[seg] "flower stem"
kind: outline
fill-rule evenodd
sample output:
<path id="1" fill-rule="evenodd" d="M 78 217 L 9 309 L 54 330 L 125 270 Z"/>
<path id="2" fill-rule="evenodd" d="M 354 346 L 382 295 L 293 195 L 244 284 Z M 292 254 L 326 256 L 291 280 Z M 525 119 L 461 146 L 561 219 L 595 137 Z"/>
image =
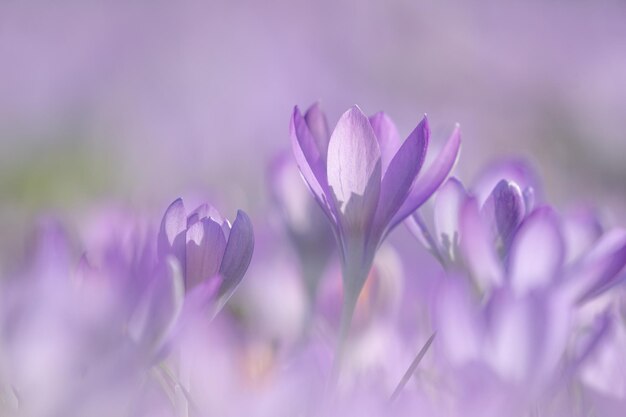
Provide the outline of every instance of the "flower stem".
<path id="1" fill-rule="evenodd" d="M 344 286 L 343 295 L 343 303 L 341 315 L 337 342 L 331 375 L 330 383 L 330 387 L 334 389 L 337 384 L 343 362 L 345 358 L 347 343 L 351 325 L 360 292 L 369 273 L 370 265 L 366 267 L 353 269 L 345 266 L 343 273 L 343 282 Z"/>
<path id="2" fill-rule="evenodd" d="M 392 394 L 389 401 L 393 403 L 414 373 L 424 356 L 427 352 L 435 337 L 436 333 L 435 331 L 430 337 L 425 344 L 421 349 L 403 376 L 400 382 Z"/>

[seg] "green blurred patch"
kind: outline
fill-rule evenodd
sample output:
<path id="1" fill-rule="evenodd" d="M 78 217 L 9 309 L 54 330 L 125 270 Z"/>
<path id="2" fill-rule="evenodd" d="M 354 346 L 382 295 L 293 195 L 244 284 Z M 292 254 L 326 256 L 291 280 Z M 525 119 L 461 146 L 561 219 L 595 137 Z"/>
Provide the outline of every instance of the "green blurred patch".
<path id="1" fill-rule="evenodd" d="M 119 182 L 118 173 L 112 154 L 89 146 L 89 142 L 74 140 L 53 140 L 43 144 L 39 144 L 23 151 L 12 160 L 5 155 L 0 174 L 0 194 L 4 203 L 29 209 L 34 209 L 46 207 L 65 208 L 79 202 L 113 192 Z"/>

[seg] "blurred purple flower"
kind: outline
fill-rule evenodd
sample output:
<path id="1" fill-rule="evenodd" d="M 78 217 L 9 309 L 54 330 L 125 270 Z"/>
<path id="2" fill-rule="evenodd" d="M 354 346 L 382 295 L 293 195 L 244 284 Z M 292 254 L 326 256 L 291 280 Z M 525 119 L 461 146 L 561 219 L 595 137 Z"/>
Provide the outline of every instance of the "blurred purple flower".
<path id="1" fill-rule="evenodd" d="M 495 257 L 506 258 L 512 238 L 521 222 L 533 209 L 537 203 L 535 190 L 541 188 L 533 171 L 524 161 L 510 160 L 491 165 L 482 172 L 469 192 L 457 178 L 450 178 L 440 189 L 434 199 L 432 210 L 432 222 L 427 222 L 421 212 L 415 212 L 406 224 L 413 233 L 444 266 L 475 267 L 480 270 L 479 278 L 491 277 L 495 274 L 493 265 L 496 261 Z M 478 209 L 480 219 L 467 219 L 475 214 L 468 206 L 474 204 Z M 463 260 L 464 250 L 473 251 L 467 259 Z M 463 241 L 463 230 L 465 226 L 468 237 Z"/>
<path id="2" fill-rule="evenodd" d="M 594 409 L 601 410 L 601 415 L 616 416 L 623 414 L 623 408 L 626 403 L 626 361 L 623 354 L 626 344 L 626 323 L 620 314 L 613 314 L 609 317 L 605 316 L 593 323 L 594 327 L 601 326 L 605 336 L 594 350 L 586 349 L 589 353 L 589 358 L 582 364 L 579 377 L 586 391 L 586 396 Z"/>
<path id="3" fill-rule="evenodd" d="M 302 182 L 299 170 L 290 152 L 282 152 L 272 160 L 269 169 L 269 184 L 272 197 L 278 208 L 289 239 L 298 257 L 304 282 L 309 300 L 309 308 L 313 307 L 318 290 L 319 281 L 323 274 L 334 250 L 332 233 L 322 211 L 318 205 L 312 201 L 306 187 Z"/>
<path id="4" fill-rule="evenodd" d="M 430 134 L 427 119 L 423 119 L 403 143 L 392 121 L 383 113 L 379 113 L 368 119 L 356 105 L 344 113 L 331 134 L 324 114 L 316 103 L 303 116 L 297 106 L 294 110 L 290 127 L 295 159 L 306 182 L 331 223 L 338 244 L 343 273 L 344 301 L 339 341 L 340 347 L 348 330 L 357 300 L 371 267 L 376 250 L 387 234 L 428 199 L 444 181 L 456 161 L 460 145 L 460 133 L 457 127 L 434 163 L 424 175 L 418 176 L 425 159 Z"/>
<path id="5" fill-rule="evenodd" d="M 517 160 L 498 163 L 488 167 L 481 175 L 469 193 L 456 178 L 449 179 L 441 188 L 435 197 L 433 207 L 433 227 L 429 227 L 422 214 L 416 211 L 407 223 L 412 232 L 447 269 L 465 270 L 482 292 L 506 282 L 521 289 L 532 289 L 543 283 L 547 285 L 555 281 L 566 283 L 573 297 L 580 301 L 598 294 L 621 281 L 620 271 L 626 263 L 626 231 L 617 229 L 603 233 L 596 217 L 588 213 L 560 216 L 551 208 L 542 204 L 541 194 L 534 191 L 542 188 L 529 165 Z"/>
<path id="6" fill-rule="evenodd" d="M 439 336 L 439 348 L 454 371 L 455 384 L 470 397 L 478 374 L 485 385 L 494 388 L 487 396 L 493 399 L 491 405 L 481 401 L 469 401 L 464 407 L 476 403 L 477 415 L 484 415 L 484 409 L 494 406 L 501 411 L 508 409 L 513 399 L 526 408 L 545 400 L 545 391 L 555 389 L 573 374 L 575 370 L 604 335 L 604 326 L 586 333 L 586 348 L 577 353 L 567 355 L 569 344 L 581 325 L 577 308 L 622 281 L 620 272 L 626 263 L 626 234 L 621 228 L 602 233 L 595 216 L 585 212 L 560 217 L 553 208 L 545 205 L 535 207 L 537 186 L 530 170 L 519 163 L 490 166 L 477 183 L 476 191 L 469 192 L 453 177 L 439 190 L 433 205 L 434 234 L 420 213 L 413 214 L 409 227 L 448 271 L 434 302 L 434 324 Z M 506 175 L 512 175 L 516 180 L 509 180 Z M 556 372 L 560 364 L 563 372 Z"/>
<path id="7" fill-rule="evenodd" d="M 169 255 L 173 255 L 180 263 L 186 291 L 200 298 L 212 299 L 217 296 L 216 311 L 220 309 L 232 294 L 242 279 L 250 263 L 254 248 L 254 233 L 249 217 L 240 209 L 233 224 L 222 218 L 215 208 L 207 204 L 203 204 L 187 215 L 182 199 L 178 198 L 170 205 L 163 216 L 159 233 L 157 250 L 159 259 L 163 260 Z"/>
<path id="8" fill-rule="evenodd" d="M 146 262 L 144 246 L 139 245 L 129 252 L 114 242 L 109 242 L 103 247 L 90 249 L 101 254 L 97 265 L 90 265 L 84 255 L 78 266 L 65 232 L 56 222 L 47 221 L 39 230 L 23 270 L 0 283 L 0 351 L 7 362 L 2 365 L 0 385 L 11 389 L 9 393 L 3 392 L 0 410 L 3 415 L 30 415 L 37 416 L 66 415 L 125 416 L 124 405 L 135 401 L 138 407 L 162 407 L 168 400 L 163 390 L 151 391 L 159 383 L 149 371 L 164 358 L 172 339 L 171 332 L 181 312 L 183 299 L 182 277 L 175 259 L 156 267 L 154 263 Z M 16 410 L 11 411 L 11 397 L 17 400 Z"/>

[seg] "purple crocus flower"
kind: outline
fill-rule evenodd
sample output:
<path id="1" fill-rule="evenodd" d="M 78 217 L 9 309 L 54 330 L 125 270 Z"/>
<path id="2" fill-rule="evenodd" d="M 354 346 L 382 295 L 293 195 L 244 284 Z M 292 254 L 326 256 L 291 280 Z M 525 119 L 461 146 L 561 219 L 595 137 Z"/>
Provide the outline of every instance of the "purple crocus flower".
<path id="1" fill-rule="evenodd" d="M 181 264 L 174 256 L 168 255 L 159 262 L 155 259 L 155 236 L 151 228 L 146 230 L 142 222 L 130 213 L 123 211 L 102 210 L 87 225 L 101 235 L 96 239 L 92 238 L 87 250 L 81 257 L 76 275 L 83 286 L 96 282 L 106 283 L 106 287 L 118 304 L 115 309 L 124 325 L 131 340 L 144 351 L 148 363 L 156 363 L 169 353 L 184 305 L 185 293 Z"/>
<path id="2" fill-rule="evenodd" d="M 507 280 L 521 280 L 513 272 L 518 269 L 519 250 L 531 254 L 522 262 L 529 271 L 533 267 L 537 270 L 524 277 L 518 284 L 532 287 L 537 281 L 550 280 L 556 275 L 569 286 L 573 297 L 584 301 L 620 282 L 619 272 L 626 263 L 626 231 L 616 229 L 603 233 L 597 219 L 586 211 L 560 216 L 551 208 L 542 203 L 541 186 L 532 169 L 521 160 L 501 162 L 488 167 L 480 176 L 471 190 L 467 191 L 458 179 L 452 177 L 442 186 L 435 197 L 433 206 L 432 227 L 424 218 L 423 213 L 415 212 L 407 223 L 412 232 L 439 261 L 447 269 L 466 271 L 478 289 L 485 292 Z"/>
<path id="3" fill-rule="evenodd" d="M 294 155 L 305 181 L 331 223 L 338 245 L 343 272 L 344 302 L 339 341 L 340 347 L 348 330 L 357 299 L 369 272 L 376 250 L 389 232 L 425 202 L 437 189 L 445 179 L 455 163 L 460 146 L 460 134 L 458 126 L 431 167 L 424 174 L 419 176 L 426 154 L 430 133 L 426 116 L 402 143 L 392 120 L 382 112 L 369 118 L 356 106 L 343 113 L 331 135 L 324 113 L 316 103 L 303 116 L 296 106 L 292 116 L 290 128 Z"/>
<path id="4" fill-rule="evenodd" d="M 319 282 L 334 251 L 332 234 L 322 210 L 311 200 L 306 186 L 302 182 L 298 168 L 289 151 L 279 153 L 270 163 L 268 178 L 271 194 L 279 212 L 287 234 L 300 263 L 302 277 L 306 288 L 310 306 L 312 309 L 317 295 Z"/>
<path id="5" fill-rule="evenodd" d="M 434 201 L 433 228 L 427 226 L 420 212 L 412 216 L 411 228 L 448 271 L 434 304 L 434 318 L 439 340 L 438 345 L 447 360 L 456 370 L 455 381 L 463 381 L 468 375 L 464 369 L 470 366 L 486 369 L 485 379 L 490 375 L 510 386 L 489 396 L 504 399 L 512 395 L 524 402 L 540 401 L 542 393 L 572 375 L 589 353 L 571 354 L 565 358 L 569 342 L 580 329 L 579 307 L 616 285 L 622 278 L 620 272 L 626 263 L 626 233 L 619 228 L 603 233 L 596 218 L 588 212 L 579 212 L 561 217 L 552 207 L 543 204 L 536 206 L 538 198 L 529 175 L 519 175 L 513 180 L 501 175 L 507 175 L 505 163 L 496 170 L 489 169 L 489 179 L 480 181 L 476 190 L 467 191 L 458 180 L 452 178 L 440 189 Z M 587 333 L 588 352 L 604 334 L 601 325 L 599 329 Z M 564 368 L 563 377 L 554 373 L 560 363 Z M 529 170 L 508 170 L 512 172 L 529 174 Z"/>
<path id="6" fill-rule="evenodd" d="M 535 190 L 540 188 L 533 171 L 524 161 L 512 160 L 491 165 L 481 174 L 469 192 L 457 178 L 450 178 L 438 191 L 433 202 L 432 221 L 428 221 L 421 211 L 414 213 L 406 224 L 413 233 L 445 268 L 469 266 L 466 264 L 478 263 L 475 267 L 482 270 L 480 276 L 493 276 L 493 271 L 485 273 L 484 269 L 492 269 L 497 257 L 506 258 L 512 237 L 525 216 L 531 212 L 537 203 Z M 480 223 L 477 227 L 475 223 L 468 225 L 467 239 L 463 240 L 462 227 L 463 221 L 462 212 L 470 199 L 478 208 Z M 470 259 L 463 259 L 463 244 L 474 252 Z"/>
<path id="7" fill-rule="evenodd" d="M 146 256 L 145 246 L 153 248 L 154 238 L 129 247 L 117 239 L 105 242 L 103 246 L 92 247 L 77 266 L 78 257 L 67 234 L 58 222 L 48 218 L 38 229 L 32 245 L 26 254 L 25 263 L 13 274 L 0 278 L 0 350 L 4 358 L 0 380 L 2 395 L 0 415 L 62 416 L 119 416 L 128 414 L 126 404 L 140 403 L 150 395 L 150 401 L 167 401 L 166 394 L 152 391 L 159 382 L 153 376 L 166 354 L 178 341 L 172 337 L 172 330 L 179 317 L 183 305 L 182 277 L 176 260 L 169 256 L 161 265 L 155 266 L 153 256 Z M 92 253 L 97 262 L 92 265 L 87 260 Z M 153 413 L 134 412 L 133 415 L 158 415 Z"/>
<path id="8" fill-rule="evenodd" d="M 212 299 L 217 296 L 216 311 L 220 309 L 232 294 L 242 279 L 250 263 L 254 247 L 254 237 L 252 225 L 247 214 L 239 210 L 232 225 L 220 216 L 217 210 L 208 204 L 203 204 L 187 215 L 182 199 L 178 198 L 170 205 L 163 216 L 159 233 L 157 251 L 160 260 L 172 254 L 180 263 L 184 280 L 186 293 L 193 291 L 198 297 Z"/>

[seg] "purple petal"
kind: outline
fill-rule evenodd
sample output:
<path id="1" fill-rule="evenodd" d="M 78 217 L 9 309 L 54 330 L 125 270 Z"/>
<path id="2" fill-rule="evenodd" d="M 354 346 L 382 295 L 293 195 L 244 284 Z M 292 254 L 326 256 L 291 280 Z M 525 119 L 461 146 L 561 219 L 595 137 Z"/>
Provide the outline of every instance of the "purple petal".
<path id="1" fill-rule="evenodd" d="M 535 319 L 535 314 L 539 315 L 538 308 L 530 299 L 517 299 L 507 289 L 503 288 L 494 293 L 487 307 L 489 330 L 489 342 L 484 352 L 486 358 L 499 375 L 510 381 L 522 381 L 527 379 L 535 369 L 536 363 L 535 359 L 539 356 L 539 343 L 545 334 L 543 321 Z"/>
<path id="2" fill-rule="evenodd" d="M 580 339 L 576 341 L 573 357 L 569 362 L 568 371 L 573 372 L 577 371 L 579 367 L 584 366 L 587 362 L 598 350 L 602 348 L 602 342 L 606 340 L 612 333 L 613 327 L 617 325 L 614 320 L 610 312 L 605 312 L 594 319 L 590 326 L 585 330 Z"/>
<path id="3" fill-rule="evenodd" d="M 230 231 L 220 269 L 220 274 L 224 280 L 220 290 L 221 295 L 232 292 L 242 279 L 250 263 L 254 248 L 254 236 L 252 224 L 247 214 L 240 209 Z"/>
<path id="4" fill-rule="evenodd" d="M 226 246 L 226 240 L 221 225 L 214 220 L 209 218 L 205 218 L 190 227 L 187 232 L 185 282 L 188 290 L 194 287 L 201 282 L 214 276 L 218 273 L 222 260 Z"/>
<path id="5" fill-rule="evenodd" d="M 185 297 L 185 301 L 182 313 L 182 320 L 190 320 L 207 311 L 212 312 L 219 293 L 219 289 L 223 281 L 222 280 L 221 276 L 217 275 L 200 283 L 188 292 Z"/>
<path id="6" fill-rule="evenodd" d="M 425 157 L 428 144 L 428 125 L 427 120 L 424 116 L 424 118 L 404 142 L 392 160 L 383 178 L 380 193 L 380 197 L 376 214 L 376 225 L 382 231 L 386 225 L 397 211 L 405 200 L 415 179 L 419 172 L 423 164 Z"/>
<path id="7" fill-rule="evenodd" d="M 36 275 L 40 278 L 49 277 L 55 279 L 68 272 L 67 268 L 70 263 L 70 247 L 68 237 L 66 231 L 58 220 L 53 218 L 41 218 L 37 225 L 34 238 L 31 243 L 32 249 L 28 252 L 32 254 L 33 265 L 39 271 Z"/>
<path id="8" fill-rule="evenodd" d="M 607 398 L 613 397 L 612 410 L 608 411 L 606 406 L 600 412 L 604 415 L 617 417 L 623 415 L 623 407 L 624 389 L 626 385 L 626 375 L 624 363 L 624 351 L 626 347 L 626 339 L 625 326 L 619 320 L 606 323 L 597 323 L 591 331 L 599 332 L 600 342 L 592 346 L 593 349 L 583 363 L 579 372 L 580 378 L 584 384 Z"/>
<path id="9" fill-rule="evenodd" d="M 389 230 L 393 229 L 396 225 L 402 221 L 409 215 L 420 207 L 439 187 L 443 183 L 454 166 L 459 152 L 461 143 L 460 128 L 457 126 L 436 159 L 424 174 L 418 177 L 407 199 L 392 219 Z"/>
<path id="10" fill-rule="evenodd" d="M 501 243 L 507 248 L 513 234 L 521 222 L 526 212 L 524 198 L 520 189 L 517 184 L 506 180 L 501 180 L 495 187 L 485 203 L 482 210 L 488 221 L 492 226 L 496 236 L 500 238 Z"/>
<path id="11" fill-rule="evenodd" d="M 329 144 L 327 175 L 337 211 L 341 212 L 342 222 L 342 227 L 352 233 L 356 231 L 368 231 L 378 203 L 381 183 L 380 150 L 373 130 L 366 116 L 355 106 L 342 115 L 331 137 Z"/>
<path id="12" fill-rule="evenodd" d="M 485 222 L 479 211 L 478 204 L 475 198 L 468 198 L 462 207 L 460 216 L 461 248 L 464 260 L 472 275 L 481 288 L 490 288 L 496 285 L 500 285 L 503 280 L 503 272 L 494 248 L 492 237 L 488 226 Z"/>
<path id="13" fill-rule="evenodd" d="M 508 273 L 511 286 L 519 295 L 537 288 L 546 286 L 553 282 L 559 270 L 562 266 L 564 258 L 564 244 L 557 216 L 551 208 L 547 207 L 537 209 L 524 220 L 515 236 L 511 245 Z"/>
<path id="14" fill-rule="evenodd" d="M 475 181 L 471 191 L 478 199 L 481 205 L 486 201 L 488 197 L 499 182 L 503 179 L 516 183 L 519 187 L 523 191 L 529 188 L 533 189 L 534 198 L 541 202 L 541 185 L 536 174 L 530 165 L 526 161 L 517 159 L 510 159 L 491 164 L 483 171 L 479 175 Z"/>
<path id="15" fill-rule="evenodd" d="M 570 263 L 575 261 L 580 258 L 591 249 L 594 244 L 602 235 L 602 227 L 594 211 L 581 207 L 567 213 L 563 217 L 563 231 L 566 247 L 566 263 Z"/>
<path id="16" fill-rule="evenodd" d="M 522 297 L 517 297 L 505 286 L 494 293 L 486 308 L 491 344 L 485 352 L 488 358 L 501 375 L 510 380 L 525 381 L 543 381 L 552 377 L 566 348 L 570 332 L 571 314 L 571 305 L 563 293 L 555 292 L 537 293 Z"/>
<path id="17" fill-rule="evenodd" d="M 193 224 L 208 216 L 209 209 L 209 205 L 206 203 L 204 203 L 191 212 L 187 217 L 187 228 L 188 228 Z"/>
<path id="18" fill-rule="evenodd" d="M 433 237 L 420 214 L 418 210 L 405 220 L 405 224 L 408 229 L 424 247 L 432 253 L 442 265 L 446 265 L 447 260 L 443 258 L 440 252 L 438 244 Z"/>
<path id="19" fill-rule="evenodd" d="M 187 228 L 189 228 L 193 225 L 199 222 L 201 217 L 200 216 L 198 213 L 194 212 L 193 212 L 187 216 Z"/>
<path id="20" fill-rule="evenodd" d="M 269 169 L 269 184 L 273 199 L 281 210 L 283 217 L 288 226 L 299 232 L 304 233 L 312 222 L 310 212 L 317 209 L 312 202 L 309 193 L 302 182 L 298 168 L 290 154 L 280 153 L 271 162 Z M 322 217 L 321 221 L 326 221 Z"/>
<path id="21" fill-rule="evenodd" d="M 462 277 L 453 276 L 446 279 L 438 290 L 434 305 L 434 313 L 435 325 L 438 332 L 438 339 L 437 343 L 443 351 L 447 359 L 456 365 L 461 365 L 476 359 L 480 355 L 482 341 L 484 337 L 484 324 L 479 312 L 476 307 L 477 303 L 472 298 L 470 289 Z"/>
<path id="22" fill-rule="evenodd" d="M 205 218 L 211 218 L 219 223 L 223 222 L 223 219 L 217 210 L 212 206 L 207 203 L 203 203 L 188 215 L 187 223 L 187 227 L 191 226 L 195 222 Z"/>
<path id="23" fill-rule="evenodd" d="M 450 178 L 439 190 L 436 195 L 434 205 L 434 219 L 436 235 L 436 240 L 440 245 L 449 260 L 455 259 L 455 253 L 460 240 L 460 217 L 461 209 L 468 196 L 462 184 L 455 178 Z"/>
<path id="24" fill-rule="evenodd" d="M 187 225 L 187 218 L 184 205 L 182 199 L 178 198 L 167 209 L 162 219 L 158 239 L 158 253 L 161 260 L 168 254 L 174 254 L 181 263 L 185 258 L 185 232 Z"/>
<path id="25" fill-rule="evenodd" d="M 534 304 L 540 306 L 533 308 L 535 326 L 542 322 L 545 323 L 544 329 L 544 333 L 537 335 L 534 342 L 541 346 L 540 356 L 536 361 L 536 372 L 541 373 L 541 377 L 546 378 L 551 376 L 562 357 L 572 332 L 571 325 L 573 307 L 571 301 L 565 292 L 558 289 L 547 293 L 532 297 Z"/>
<path id="26" fill-rule="evenodd" d="M 620 273 L 626 265 L 626 230 L 616 229 L 605 234 L 593 247 L 587 254 L 581 265 L 577 265 L 575 268 L 587 273 L 581 275 L 581 282 L 579 284 L 582 288 L 581 294 L 578 301 L 583 302 L 593 298 L 608 290 L 619 283 L 624 281 L 625 277 L 621 276 Z"/>
<path id="27" fill-rule="evenodd" d="M 328 123 L 325 115 L 318 103 L 315 103 L 307 110 L 304 116 L 306 123 L 316 142 L 321 158 L 325 163 L 328 151 L 328 144 L 330 136 Z"/>
<path id="28" fill-rule="evenodd" d="M 331 211 L 326 194 L 328 187 L 324 159 L 317 146 L 316 140 L 310 131 L 304 118 L 296 105 L 294 110 L 290 125 L 290 131 L 292 142 L 292 148 L 296 162 L 305 181 L 316 198 L 318 202 L 329 216 Z"/>
<path id="29" fill-rule="evenodd" d="M 374 131 L 379 144 L 381 155 L 381 164 L 382 173 L 385 174 L 391 162 L 401 145 L 401 139 L 396 127 L 392 120 L 383 112 L 379 112 L 369 118 L 370 123 Z"/>
<path id="30" fill-rule="evenodd" d="M 128 332 L 135 341 L 147 345 L 156 351 L 165 343 L 181 312 L 184 298 L 184 286 L 182 272 L 179 261 L 170 255 L 159 270 L 150 287 L 139 302 L 128 323 Z"/>

